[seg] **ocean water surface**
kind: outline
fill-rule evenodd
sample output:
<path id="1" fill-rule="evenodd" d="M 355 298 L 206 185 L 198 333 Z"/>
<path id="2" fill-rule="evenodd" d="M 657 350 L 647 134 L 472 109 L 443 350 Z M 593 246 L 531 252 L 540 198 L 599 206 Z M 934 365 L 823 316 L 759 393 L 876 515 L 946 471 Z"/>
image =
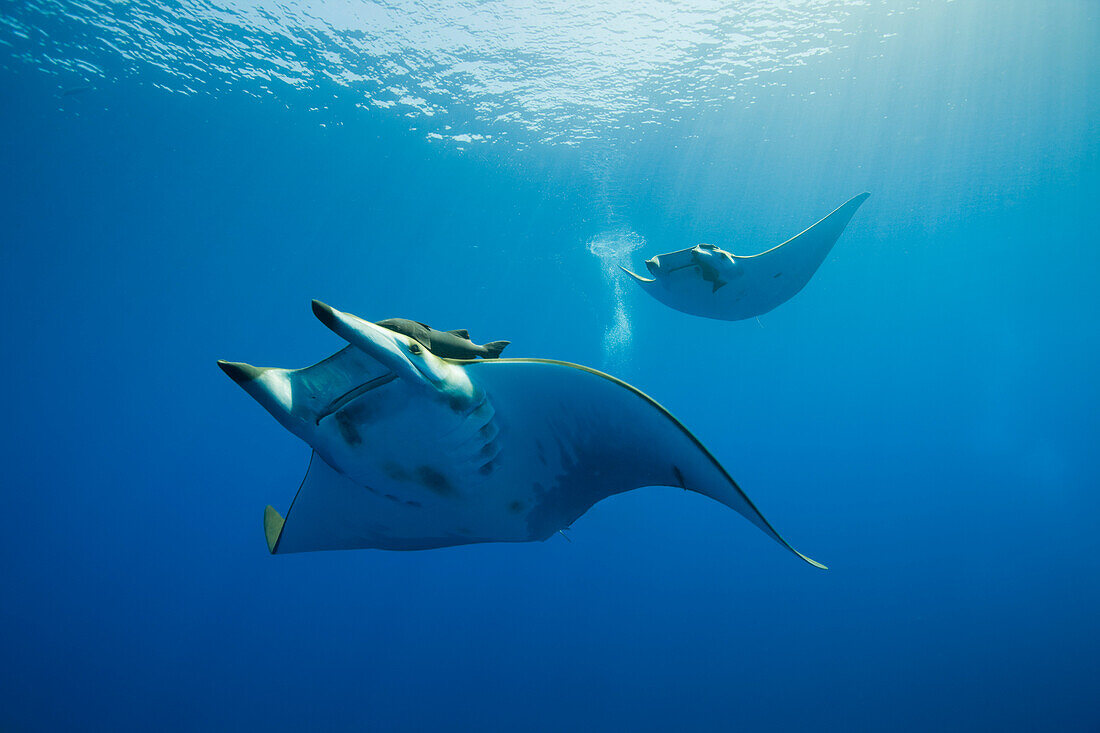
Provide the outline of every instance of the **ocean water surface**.
<path id="1" fill-rule="evenodd" d="M 28 0 L 0 5 L 0 376 L 6 386 L 0 452 L 4 506 L 0 553 L 0 730 L 745 731 L 1095 731 L 1100 729 L 1100 449 L 1100 248 L 1100 6 L 1090 0 L 874 0 L 701 2 L 343 2 Z M 344 346 L 309 312 L 312 297 L 372 320 L 401 316 L 511 344 L 506 355 L 562 359 L 606 370 L 654 396 L 701 439 L 790 542 L 831 569 L 807 567 L 723 505 L 674 488 L 649 487 L 601 501 L 562 535 L 542 543 L 474 545 L 406 554 L 372 550 L 269 556 L 261 527 L 264 505 L 287 509 L 311 454 L 220 372 L 216 359 L 304 367 Z M 683 315 L 647 297 L 618 268 L 705 241 L 743 255 L 778 245 L 862 190 L 872 193 L 807 288 L 760 318 L 726 323 Z"/>

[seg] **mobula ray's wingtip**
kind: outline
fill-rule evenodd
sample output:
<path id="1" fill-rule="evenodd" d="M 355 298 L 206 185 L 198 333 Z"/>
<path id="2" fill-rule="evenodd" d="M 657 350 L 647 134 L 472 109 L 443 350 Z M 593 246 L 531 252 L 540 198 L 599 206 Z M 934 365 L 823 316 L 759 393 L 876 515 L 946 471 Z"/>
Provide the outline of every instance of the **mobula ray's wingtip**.
<path id="1" fill-rule="evenodd" d="M 794 550 L 795 554 L 796 554 L 802 559 L 809 564 L 817 568 L 824 570 L 828 570 L 827 566 L 823 564 L 818 562 L 796 550 Z"/>
<path id="2" fill-rule="evenodd" d="M 247 383 L 259 377 L 266 370 L 248 364 L 218 360 L 217 363 L 224 373 L 228 375 L 233 381 L 242 386 Z"/>
<path id="3" fill-rule="evenodd" d="M 264 512 L 264 523 L 265 537 L 269 553 L 275 554 L 278 541 L 282 531 L 285 520 L 273 506 L 267 505 Z"/>

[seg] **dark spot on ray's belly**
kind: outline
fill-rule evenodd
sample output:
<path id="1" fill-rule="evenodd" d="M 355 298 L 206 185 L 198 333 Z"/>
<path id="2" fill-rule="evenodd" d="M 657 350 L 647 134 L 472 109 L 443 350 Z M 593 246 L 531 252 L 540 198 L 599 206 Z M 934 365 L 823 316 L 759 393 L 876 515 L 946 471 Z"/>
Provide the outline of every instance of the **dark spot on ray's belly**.
<path id="1" fill-rule="evenodd" d="M 455 491 L 446 476 L 430 466 L 423 465 L 416 469 L 416 479 L 432 492 L 442 496 L 453 495 Z"/>
<path id="2" fill-rule="evenodd" d="M 508 508 L 511 513 L 517 514 L 521 512 L 524 508 L 524 503 L 520 501 L 513 501 L 509 504 Z"/>
<path id="3" fill-rule="evenodd" d="M 357 445 L 361 443 L 362 439 L 350 417 L 344 412 L 338 412 L 334 415 L 338 429 L 345 442 L 351 445 Z"/>
<path id="4" fill-rule="evenodd" d="M 409 476 L 408 472 L 399 464 L 393 461 L 386 461 L 382 467 L 386 474 L 391 478 L 398 481 L 403 481 L 408 480 Z"/>

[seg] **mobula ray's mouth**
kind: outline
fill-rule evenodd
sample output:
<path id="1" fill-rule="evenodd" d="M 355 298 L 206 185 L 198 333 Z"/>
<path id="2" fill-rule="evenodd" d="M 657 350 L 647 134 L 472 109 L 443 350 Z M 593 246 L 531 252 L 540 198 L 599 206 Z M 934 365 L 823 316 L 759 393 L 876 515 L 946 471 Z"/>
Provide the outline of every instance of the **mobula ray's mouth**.
<path id="1" fill-rule="evenodd" d="M 315 421 L 317 425 L 325 418 L 340 410 L 349 403 L 359 397 L 396 379 L 398 375 L 393 371 L 370 380 L 349 390 L 332 401 L 319 413 Z"/>
<path id="2" fill-rule="evenodd" d="M 663 268 L 659 256 L 655 256 L 645 261 L 645 264 L 650 273 L 655 277 L 667 276 L 678 271 L 691 268 L 696 267 L 696 263 L 692 262 L 672 267 Z"/>

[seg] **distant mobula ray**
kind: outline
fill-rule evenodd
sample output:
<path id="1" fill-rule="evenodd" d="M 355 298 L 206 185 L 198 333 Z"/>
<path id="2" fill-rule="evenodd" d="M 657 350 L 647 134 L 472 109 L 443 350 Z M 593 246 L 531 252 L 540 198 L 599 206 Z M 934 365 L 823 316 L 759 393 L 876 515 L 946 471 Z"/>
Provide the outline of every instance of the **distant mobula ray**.
<path id="1" fill-rule="evenodd" d="M 263 518 L 269 551 L 275 553 L 364 548 L 419 550 L 472 543 L 541 541 L 570 526 L 595 503 L 611 495 L 650 485 L 676 486 L 706 495 L 737 511 L 779 543 L 816 567 L 822 566 L 793 549 L 767 521 L 719 463 L 685 427 L 656 402 L 632 386 L 588 367 L 542 359 L 453 360 L 437 357 L 416 339 L 313 301 L 314 314 L 351 346 L 310 367 L 288 370 L 219 361 L 220 367 L 289 430 L 314 448 L 308 471 L 285 517 L 268 505 Z"/>
<path id="2" fill-rule="evenodd" d="M 856 211 L 871 194 L 863 193 L 854 197 L 800 234 L 777 246 L 756 255 L 735 255 L 711 244 L 705 244 L 653 257 L 645 262 L 653 279 L 643 277 L 623 268 L 647 293 L 659 301 L 681 312 L 721 320 L 741 320 L 764 314 L 790 299 L 806 285 L 824 260 Z"/>

